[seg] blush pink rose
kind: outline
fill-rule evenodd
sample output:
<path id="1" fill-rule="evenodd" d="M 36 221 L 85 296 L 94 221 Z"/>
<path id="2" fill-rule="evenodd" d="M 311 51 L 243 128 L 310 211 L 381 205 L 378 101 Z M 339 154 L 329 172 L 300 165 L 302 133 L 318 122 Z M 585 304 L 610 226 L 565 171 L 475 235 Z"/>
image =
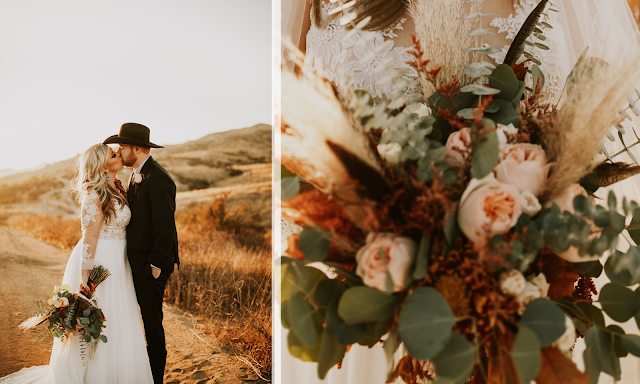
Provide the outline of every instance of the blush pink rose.
<path id="1" fill-rule="evenodd" d="M 450 135 L 445 145 L 446 153 L 445 151 L 444 159 L 451 167 L 464 167 L 466 164 L 471 152 L 472 143 L 470 134 L 472 129 L 468 128 L 462 128 L 462 129 Z"/>
<path id="2" fill-rule="evenodd" d="M 498 181 L 516 186 L 520 192 L 524 192 L 528 191 L 537 197 L 541 194 L 546 184 L 551 164 L 547 163 L 545 151 L 539 145 L 529 144 L 513 144 L 511 145 L 506 145 L 501 149 L 499 162 L 494 170 L 496 178 Z"/>
<path id="3" fill-rule="evenodd" d="M 481 244 L 495 235 L 505 234 L 516 224 L 519 217 L 522 213 L 519 191 L 515 186 L 498 182 L 493 176 L 489 176 L 481 180 L 473 179 L 463 194 L 458 213 L 458 223 L 464 234 L 475 244 Z"/>
<path id="4" fill-rule="evenodd" d="M 387 267 L 393 283 L 393 292 L 403 291 L 405 279 L 408 274 L 417 250 L 417 246 L 414 241 L 409 238 L 398 236 L 392 233 L 370 233 L 367 238 L 366 245 L 359 250 L 356 255 L 357 266 L 356 270 L 356 274 L 362 278 L 365 285 L 378 289 L 386 293 L 386 279 Z M 387 259 L 386 263 L 381 252 L 382 251 Z"/>

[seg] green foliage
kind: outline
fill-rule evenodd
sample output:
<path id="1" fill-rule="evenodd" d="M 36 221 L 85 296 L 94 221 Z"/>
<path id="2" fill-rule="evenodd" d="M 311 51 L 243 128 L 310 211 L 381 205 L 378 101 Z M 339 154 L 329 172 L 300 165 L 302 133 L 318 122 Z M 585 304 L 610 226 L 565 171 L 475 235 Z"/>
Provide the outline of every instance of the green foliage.
<path id="1" fill-rule="evenodd" d="M 450 339 L 455 318 L 444 297 L 436 289 L 429 287 L 419 287 L 407 298 L 400 312 L 398 322 L 399 333 L 409 353 L 418 359 L 427 360 L 436 356 L 444 349 Z"/>
<path id="2" fill-rule="evenodd" d="M 415 259 L 413 272 L 412 276 L 414 280 L 419 281 L 423 279 L 426 275 L 428 270 L 429 262 L 429 258 L 431 247 L 431 239 L 425 234 L 423 234 L 420 242 L 417 254 Z"/>
<path id="3" fill-rule="evenodd" d="M 468 342 L 465 337 L 457 333 L 453 333 L 447 344 L 444 348 L 437 356 L 433 358 L 433 363 L 435 367 L 438 377 L 437 383 L 458 384 L 462 384 L 466 382 L 472 374 L 475 363 L 476 353 L 475 346 Z"/>
<path id="4" fill-rule="evenodd" d="M 329 233 L 320 227 L 312 227 L 310 226 L 303 229 L 298 238 L 298 247 L 304 255 L 306 260 L 313 262 L 323 261 L 328 256 L 330 244 L 329 237 Z"/>
<path id="5" fill-rule="evenodd" d="M 585 366 L 585 373 L 589 376 L 591 383 L 596 383 L 600 372 L 604 372 L 615 378 L 616 380 L 620 380 L 621 371 L 619 358 L 616 354 L 613 343 L 613 334 L 598 327 L 591 327 L 585 335 L 586 348 L 583 355 Z"/>
<path id="6" fill-rule="evenodd" d="M 618 322 L 626 322 L 640 310 L 640 299 L 634 292 L 622 285 L 615 283 L 609 283 L 603 287 L 598 300 L 602 306 L 603 310 L 614 320 Z"/>
<path id="7" fill-rule="evenodd" d="M 344 345 L 348 345 L 356 343 L 362 339 L 366 331 L 366 327 L 365 323 L 350 325 L 345 324 L 338 314 L 338 308 L 339 298 L 332 302 L 329 306 L 325 317 L 326 331 L 334 337 L 340 343 Z"/>
<path id="8" fill-rule="evenodd" d="M 483 178 L 493 171 L 499 159 L 499 146 L 500 146 L 496 130 L 492 130 L 479 135 L 472 133 L 473 148 L 472 151 L 472 163 L 471 173 L 474 178 L 479 179 Z"/>
<path id="9" fill-rule="evenodd" d="M 318 376 L 321 380 L 325 378 L 329 370 L 343 359 L 346 351 L 346 346 L 338 342 L 335 337 L 328 332 L 324 331 L 322 334 L 320 349 L 318 357 Z"/>
<path id="10" fill-rule="evenodd" d="M 318 333 L 313 316 L 313 307 L 306 301 L 304 296 L 298 292 L 282 304 L 282 315 L 283 319 L 287 319 L 282 324 L 286 324 L 295 335 L 297 339 L 307 346 L 312 348 L 316 346 Z"/>
<path id="11" fill-rule="evenodd" d="M 516 336 L 511 352 L 511 356 L 519 378 L 521 383 L 528 383 L 535 379 L 538 373 L 541 364 L 540 343 L 534 331 L 524 325 L 521 325 Z"/>
<path id="12" fill-rule="evenodd" d="M 544 298 L 539 298 L 532 301 L 527 307 L 521 319 L 520 326 L 524 326 L 530 329 L 536 335 L 541 347 L 545 347 L 550 345 L 561 336 L 566 331 L 565 315 L 563 310 L 551 300 Z"/>
<path id="13" fill-rule="evenodd" d="M 363 286 L 358 286 L 347 289 L 342 296 L 338 308 L 338 313 L 345 323 L 349 325 L 381 321 L 390 317 L 393 313 L 397 304 L 397 299 L 396 297 L 380 291 L 374 288 Z"/>
<path id="14" fill-rule="evenodd" d="M 288 200 L 293 198 L 299 194 L 300 190 L 300 180 L 298 176 L 283 178 L 281 181 L 281 200 Z"/>

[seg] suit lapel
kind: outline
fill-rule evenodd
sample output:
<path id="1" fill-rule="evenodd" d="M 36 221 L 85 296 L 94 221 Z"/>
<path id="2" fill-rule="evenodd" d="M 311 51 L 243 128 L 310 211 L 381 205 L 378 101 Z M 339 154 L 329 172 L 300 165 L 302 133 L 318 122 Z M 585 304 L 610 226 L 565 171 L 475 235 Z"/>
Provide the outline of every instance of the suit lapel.
<path id="1" fill-rule="evenodd" d="M 129 191 L 128 196 L 128 202 L 130 207 L 131 205 L 138 195 L 142 186 L 142 183 L 144 183 L 144 178 L 148 177 L 148 172 L 152 167 L 151 163 L 155 161 L 152 159 L 151 155 L 142 168 L 140 173 L 144 176 L 143 180 L 140 184 L 136 184 L 130 183 Z"/>

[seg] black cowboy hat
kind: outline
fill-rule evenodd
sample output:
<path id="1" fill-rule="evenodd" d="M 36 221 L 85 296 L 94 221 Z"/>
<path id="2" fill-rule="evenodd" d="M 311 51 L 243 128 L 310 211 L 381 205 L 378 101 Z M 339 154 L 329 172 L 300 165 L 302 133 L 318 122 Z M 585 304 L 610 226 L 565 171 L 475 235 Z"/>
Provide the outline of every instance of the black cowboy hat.
<path id="1" fill-rule="evenodd" d="M 135 123 L 126 123 L 121 126 L 119 134 L 111 136 L 104 141 L 103 144 L 126 144 L 130 145 L 154 148 L 163 148 L 165 147 L 154 144 L 149 141 L 150 131 L 146 126 Z"/>

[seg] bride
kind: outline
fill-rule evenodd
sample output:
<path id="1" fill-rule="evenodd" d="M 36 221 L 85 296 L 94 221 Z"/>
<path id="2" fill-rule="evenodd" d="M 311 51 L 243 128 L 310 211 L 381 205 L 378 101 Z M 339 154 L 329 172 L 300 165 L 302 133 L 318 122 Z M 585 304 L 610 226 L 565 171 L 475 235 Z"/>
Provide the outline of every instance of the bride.
<path id="1" fill-rule="evenodd" d="M 97 265 L 104 265 L 111 274 L 96 290 L 94 296 L 107 319 L 103 333 L 108 339 L 107 343 L 100 342 L 93 353 L 87 353 L 86 362 L 82 362 L 80 341 L 76 335 L 64 341 L 55 337 L 49 365 L 25 368 L 0 380 L 1 384 L 110 384 L 119 383 L 136 384 L 153 383 L 130 266 L 126 256 L 126 227 L 131 217 L 127 204 L 126 193 L 115 174 L 124 166 L 121 156 L 105 144 L 96 144 L 85 151 L 79 158 L 77 166 L 78 175 L 72 183 L 72 188 L 81 204 L 81 227 L 83 236 L 72 252 L 67 264 L 62 282 L 75 288 L 87 283 L 90 270 Z"/>
<path id="2" fill-rule="evenodd" d="M 305 54 L 304 61 L 305 70 L 312 68 L 320 71 L 340 89 L 362 89 L 370 93 L 374 101 L 386 99 L 393 89 L 387 79 L 400 69 L 405 71 L 404 77 L 409 83 L 408 92 L 420 91 L 420 81 L 416 72 L 406 63 L 411 57 L 408 51 L 413 48 L 411 35 L 427 22 L 438 25 L 440 18 L 460 19 L 470 13 L 468 7 L 453 15 L 444 14 L 439 7 L 445 7 L 446 1 L 360 0 L 353 6 L 358 16 L 351 22 L 356 25 L 370 15 L 372 20 L 361 30 L 351 33 L 340 23 L 340 13 L 334 10 L 348 2 L 323 0 L 282 0 L 282 40 L 289 40 Z M 640 35 L 626 0 L 557 0 L 551 2 L 559 12 L 548 12 L 548 22 L 553 28 L 545 31 L 547 51 L 538 51 L 542 63 L 540 67 L 546 78 L 544 92 L 549 102 L 560 102 L 565 80 L 581 54 L 588 48 L 591 55 L 609 61 L 618 60 L 620 52 L 638 52 L 640 48 Z M 503 48 L 489 57 L 497 64 L 502 63 L 511 42 L 529 14 L 538 4 L 539 0 L 488 0 L 482 4 L 481 12 L 495 14 L 485 18 L 494 29 L 495 34 L 484 37 L 486 45 Z M 386 375 L 386 364 L 383 349 L 379 344 L 371 349 L 356 345 L 347 353 L 340 369 L 332 368 L 324 382 L 333 383 L 383 383 Z M 317 377 L 315 364 L 300 362 L 288 353 L 286 338 L 287 331 L 282 331 L 282 383 L 310 383 L 321 382 Z M 619 196 L 640 200 L 640 182 L 629 179 L 614 187 Z M 623 359 L 623 377 L 637 381 L 639 365 L 634 357 Z M 301 230 L 282 217 L 282 242 L 292 233 Z M 581 367 L 583 345 L 577 345 L 574 352 L 574 361 Z M 607 143 L 607 149 L 616 152 L 621 149 L 619 143 Z M 285 53 L 283 57 L 283 70 L 292 70 Z M 600 288 L 604 283 L 604 274 L 595 282 Z M 637 159 L 640 153 L 636 148 L 631 149 Z M 609 191 L 600 190 L 598 194 L 602 197 Z M 437 33 L 435 38 L 443 38 L 442 33 Z M 429 42 L 421 41 L 424 48 Z M 525 61 L 523 56 L 517 63 Z M 624 136 L 631 134 L 630 128 Z"/>

